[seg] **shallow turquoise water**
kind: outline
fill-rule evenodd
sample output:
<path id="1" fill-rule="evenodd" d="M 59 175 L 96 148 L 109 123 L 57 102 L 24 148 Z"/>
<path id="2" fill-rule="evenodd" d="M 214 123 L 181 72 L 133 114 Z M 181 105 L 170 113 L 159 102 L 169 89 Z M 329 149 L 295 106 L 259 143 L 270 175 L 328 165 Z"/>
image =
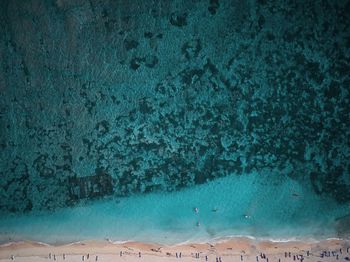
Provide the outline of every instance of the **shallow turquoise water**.
<path id="1" fill-rule="evenodd" d="M 170 1 L 166 0 L 66 1 L 2 0 L 0 6 L 0 234 L 2 240 L 27 238 L 51 242 L 95 238 L 125 239 L 179 242 L 191 239 L 203 240 L 232 235 L 247 235 L 270 238 L 309 237 L 350 237 L 350 78 L 350 1 L 266 1 L 216 0 Z M 199 215 L 193 212 L 194 207 L 201 209 Z"/>
<path id="2" fill-rule="evenodd" d="M 7 232 L 2 236 L 2 240 L 29 239 L 53 243 L 71 242 L 87 239 L 109 239 L 113 241 L 135 240 L 173 244 L 188 241 L 211 241 L 230 236 L 252 236 L 258 238 L 279 240 L 296 239 L 323 239 L 337 236 L 334 219 L 348 214 L 350 210 L 349 205 L 339 205 L 331 199 L 326 199 L 316 195 L 309 188 L 300 186 L 295 182 L 287 178 L 273 185 L 266 185 L 264 174 L 251 173 L 244 176 L 230 176 L 196 187 L 173 193 L 153 193 L 148 195 L 123 198 L 117 201 L 113 199 L 106 200 L 87 205 L 65 209 L 50 213 L 19 215 L 1 219 L 0 232 Z M 194 210 L 195 206 L 199 210 L 198 214 Z"/>

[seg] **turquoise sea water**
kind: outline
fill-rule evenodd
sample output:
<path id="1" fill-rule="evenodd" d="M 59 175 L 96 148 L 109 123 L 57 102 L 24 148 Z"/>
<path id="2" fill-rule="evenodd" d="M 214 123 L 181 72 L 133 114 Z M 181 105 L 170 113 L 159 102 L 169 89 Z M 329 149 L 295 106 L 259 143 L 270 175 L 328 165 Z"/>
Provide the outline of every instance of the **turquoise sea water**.
<path id="1" fill-rule="evenodd" d="M 30 239 L 53 243 L 86 239 L 139 240 L 172 243 L 194 240 L 199 241 L 237 235 L 276 239 L 350 237 L 350 15 L 350 1 L 277 1 L 201 0 L 185 1 L 151 0 L 115 1 L 49 0 L 41 1 L 1 0 L 0 5 L 0 241 Z"/>
<path id="2" fill-rule="evenodd" d="M 249 236 L 261 239 L 285 240 L 298 239 L 323 239 L 340 236 L 338 231 L 345 229 L 336 227 L 335 218 L 344 216 L 349 213 L 350 209 L 349 205 L 339 205 L 334 200 L 321 197 L 313 194 L 311 188 L 299 185 L 295 182 L 285 177 L 273 185 L 267 184 L 265 179 L 269 174 L 250 173 L 243 176 L 228 176 L 209 183 L 179 192 L 169 193 L 154 193 L 143 196 L 136 196 L 127 198 L 102 200 L 92 204 L 71 208 L 59 210 L 55 212 L 30 213 L 25 215 L 13 215 L 2 219 L 0 227 L 2 234 L 1 241 L 28 239 L 53 243 L 62 243 L 90 239 L 118 241 L 132 240 L 172 244 L 187 242 L 200 242 L 220 240 L 225 237 L 242 236 Z M 198 213 L 194 212 L 197 207 Z"/>

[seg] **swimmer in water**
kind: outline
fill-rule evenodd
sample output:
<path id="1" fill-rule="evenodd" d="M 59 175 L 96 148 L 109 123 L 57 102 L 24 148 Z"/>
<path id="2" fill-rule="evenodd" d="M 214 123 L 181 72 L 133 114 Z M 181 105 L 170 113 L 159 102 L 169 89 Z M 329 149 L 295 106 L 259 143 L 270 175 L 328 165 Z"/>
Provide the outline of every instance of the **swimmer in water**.
<path id="1" fill-rule="evenodd" d="M 199 210 L 196 206 L 194 209 L 195 213 L 199 213 Z"/>
<path id="2" fill-rule="evenodd" d="M 198 227 L 200 226 L 200 222 L 199 220 L 196 224 L 197 228 Z"/>

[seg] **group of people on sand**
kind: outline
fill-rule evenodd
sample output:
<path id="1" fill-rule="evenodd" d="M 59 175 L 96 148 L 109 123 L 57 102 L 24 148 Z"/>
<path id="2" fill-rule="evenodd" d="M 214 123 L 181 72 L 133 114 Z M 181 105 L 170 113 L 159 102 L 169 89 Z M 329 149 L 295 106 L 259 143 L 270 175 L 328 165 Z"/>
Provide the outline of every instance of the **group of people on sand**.
<path id="1" fill-rule="evenodd" d="M 346 256 L 350 251 L 350 247 L 347 247 L 346 251 L 341 248 L 337 250 L 327 251 L 325 250 L 318 254 L 311 254 L 309 250 L 307 250 L 305 255 L 301 254 L 292 254 L 292 252 L 284 252 L 284 258 L 290 260 L 303 262 L 306 257 L 313 256 L 317 256 L 322 260 L 325 258 L 328 262 L 330 257 L 332 257 L 333 261 L 339 260 L 341 255 L 345 254 Z M 264 253 L 260 253 L 260 255 L 256 256 L 256 262 L 264 261 L 265 262 L 269 262 L 269 257 Z M 90 254 L 82 255 L 81 260 L 84 261 L 90 259 Z M 48 258 L 56 261 L 57 259 L 56 255 L 49 253 Z M 182 258 L 182 252 L 176 252 L 175 254 L 176 258 Z M 220 256 L 216 258 L 216 262 L 223 262 Z M 348 256 L 343 257 L 346 261 L 350 261 L 350 257 Z M 195 258 L 200 258 L 200 253 L 195 253 Z M 63 260 L 66 260 L 66 254 L 62 255 Z M 239 260 L 244 261 L 244 257 L 241 255 Z M 95 261 L 98 261 L 98 255 L 95 255 Z M 208 261 L 208 255 L 205 255 L 205 261 Z M 11 254 L 11 260 L 15 260 L 14 256 Z M 120 250 L 120 256 L 123 256 L 123 252 Z M 138 252 L 138 255 L 141 259 L 141 252 Z M 195 212 L 198 213 L 199 209 L 195 209 Z M 279 257 L 278 262 L 283 261 Z"/>
<path id="2" fill-rule="evenodd" d="M 90 259 L 90 255 L 89 253 L 86 255 L 82 255 L 81 260 L 83 261 L 88 260 Z M 51 259 L 53 258 L 54 261 L 58 260 L 57 259 L 55 254 L 51 255 L 53 254 L 49 253 L 48 258 Z M 63 254 L 62 256 L 63 260 L 66 260 L 66 254 Z M 98 255 L 95 256 L 95 261 L 98 261 Z M 12 260 L 14 260 L 13 255 L 12 258 L 11 256 Z"/>
<path id="3" fill-rule="evenodd" d="M 311 254 L 309 250 L 307 250 L 305 255 L 301 254 L 292 254 L 292 252 L 284 252 L 284 257 L 290 261 L 290 260 L 303 262 L 305 259 L 305 257 L 313 256 L 317 256 L 321 258 L 333 257 L 333 259 L 338 260 L 339 260 L 339 255 L 343 254 L 343 250 L 341 248 L 338 250 L 328 251 L 324 251 L 318 255 Z M 269 262 L 269 257 L 264 253 L 260 253 L 260 255 L 256 256 L 256 261 L 258 262 L 262 261 L 265 262 Z M 215 262 L 222 262 L 222 260 L 220 256 L 216 258 Z M 200 258 L 200 253 L 195 253 L 195 258 Z M 244 256 L 240 254 L 240 261 L 244 261 Z M 179 256 L 177 252 L 176 254 L 176 258 L 181 258 L 181 251 Z M 350 261 L 350 257 L 345 257 L 344 259 L 348 261 Z M 205 261 L 208 261 L 208 255 L 205 255 Z M 346 251 L 348 254 L 350 250 L 350 247 L 348 247 Z M 281 258 L 278 258 L 278 262 L 282 262 Z"/>

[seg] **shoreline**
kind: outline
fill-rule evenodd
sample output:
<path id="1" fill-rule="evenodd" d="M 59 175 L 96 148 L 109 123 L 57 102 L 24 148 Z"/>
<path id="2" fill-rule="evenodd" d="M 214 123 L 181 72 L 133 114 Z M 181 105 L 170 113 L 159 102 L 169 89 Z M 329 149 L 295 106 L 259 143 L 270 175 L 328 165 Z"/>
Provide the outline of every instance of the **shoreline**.
<path id="1" fill-rule="evenodd" d="M 176 243 L 164 243 L 152 241 L 128 240 L 114 240 L 110 238 L 98 239 L 91 239 L 79 240 L 70 242 L 60 241 L 53 243 L 28 239 L 4 241 L 0 241 L 0 248 L 17 244 L 24 243 L 34 243 L 38 245 L 58 247 L 59 246 L 66 246 L 84 243 L 96 242 L 99 243 L 107 243 L 117 245 L 122 245 L 126 243 L 142 243 L 154 245 L 159 245 L 171 247 L 172 246 L 180 246 L 194 244 L 219 244 L 225 242 L 233 241 L 239 239 L 246 239 L 247 241 L 258 242 L 285 243 L 295 242 L 310 243 L 316 243 L 328 241 L 343 241 L 350 242 L 350 236 L 345 238 L 337 237 L 326 237 L 322 238 L 308 237 L 294 237 L 286 238 L 260 237 L 256 237 L 248 235 L 235 235 L 231 236 L 216 237 L 211 239 L 204 240 L 202 239 L 192 240 L 188 240 Z"/>
<path id="2" fill-rule="evenodd" d="M 345 252 L 350 248 L 350 239 L 328 239 L 311 241 L 303 240 L 277 241 L 254 239 L 246 237 L 236 237 L 213 242 L 199 243 L 192 242 L 173 245 L 130 241 L 115 243 L 109 240 L 88 240 L 65 244 L 55 245 L 47 244 L 42 242 L 26 241 L 9 242 L 0 245 L 0 261 L 12 261 L 11 257 L 16 258 L 16 261 L 45 261 L 54 255 L 62 261 L 63 256 L 70 257 L 70 261 L 82 261 L 83 257 L 90 256 L 90 261 L 95 261 L 96 257 L 100 261 L 115 261 L 116 257 L 122 256 L 125 261 L 139 261 L 141 255 L 142 261 L 168 261 L 174 259 L 181 253 L 181 259 L 184 261 L 201 258 L 204 262 L 206 257 L 210 261 L 216 261 L 212 258 L 224 257 L 236 257 L 245 261 L 257 261 L 262 253 L 267 255 L 272 261 L 276 261 L 285 259 L 285 252 L 290 252 L 291 256 L 305 257 L 305 261 L 336 261 L 329 257 L 321 258 L 322 252 L 335 252 L 338 256 L 342 256 L 346 255 L 350 258 L 350 253 Z M 342 254 L 338 250 L 343 250 Z"/>

